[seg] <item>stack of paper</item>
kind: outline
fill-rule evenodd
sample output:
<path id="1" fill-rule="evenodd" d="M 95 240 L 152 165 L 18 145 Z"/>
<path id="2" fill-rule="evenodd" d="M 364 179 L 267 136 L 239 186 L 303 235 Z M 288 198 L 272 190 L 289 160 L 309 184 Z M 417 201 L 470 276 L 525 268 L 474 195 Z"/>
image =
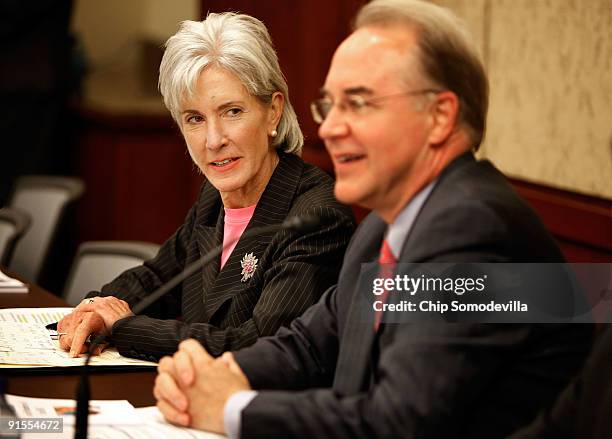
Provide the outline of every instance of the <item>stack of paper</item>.
<path id="1" fill-rule="evenodd" d="M 73 358 L 58 346 L 60 341 L 51 337 L 57 332 L 48 330 L 44 327 L 50 323 L 56 322 L 71 312 L 73 308 L 15 308 L 0 310 L 0 367 L 49 367 L 82 366 L 84 362 L 84 355 L 78 358 Z M 111 347 L 106 349 L 102 354 L 91 358 L 90 366 L 156 366 L 156 363 L 129 358 L 121 356 L 116 349 Z"/>
<path id="2" fill-rule="evenodd" d="M 27 285 L 20 281 L 16 279 L 10 277 L 0 270 L 0 293 L 27 293 L 28 289 Z"/>
<path id="3" fill-rule="evenodd" d="M 53 308 L 12 308 L 0 310 L 0 324 L 4 322 L 33 323 L 37 323 L 43 326 L 52 323 L 57 322 L 68 314 L 72 312 L 72 308 L 68 307 L 57 307 Z"/>
<path id="4" fill-rule="evenodd" d="M 127 400 L 91 400 L 89 407 L 89 436 L 101 439 L 122 437 L 129 438 L 149 439 L 153 438 L 168 439 L 178 438 L 191 439 L 217 439 L 223 437 L 216 434 L 185 428 L 177 427 L 167 423 L 156 407 L 150 407 L 135 409 Z M 10 395 L 6 395 L 6 400 L 13 408 L 18 418 L 25 420 L 29 418 L 44 419 L 61 425 L 61 432 L 54 432 L 50 431 L 44 434 L 45 439 L 64 438 L 73 437 L 76 408 L 74 400 L 62 399 L 33 398 Z M 42 437 L 39 433 L 23 433 L 21 438 Z"/>

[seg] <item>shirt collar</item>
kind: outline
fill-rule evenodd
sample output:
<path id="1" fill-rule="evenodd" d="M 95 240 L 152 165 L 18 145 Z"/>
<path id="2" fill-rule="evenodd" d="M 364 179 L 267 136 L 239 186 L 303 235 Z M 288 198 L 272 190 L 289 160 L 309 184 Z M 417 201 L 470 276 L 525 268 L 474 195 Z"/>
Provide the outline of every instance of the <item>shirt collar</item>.
<path id="1" fill-rule="evenodd" d="M 393 254 L 398 260 L 405 240 L 412 227 L 417 216 L 436 183 L 437 179 L 430 183 L 413 197 L 409 202 L 402 210 L 393 223 L 389 225 L 386 236 L 386 240 L 390 247 Z"/>

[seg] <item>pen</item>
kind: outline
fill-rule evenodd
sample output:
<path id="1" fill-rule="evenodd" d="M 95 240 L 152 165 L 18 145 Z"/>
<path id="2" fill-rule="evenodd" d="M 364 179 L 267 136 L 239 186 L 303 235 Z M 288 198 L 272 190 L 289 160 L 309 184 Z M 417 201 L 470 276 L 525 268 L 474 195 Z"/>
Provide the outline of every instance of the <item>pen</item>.
<path id="1" fill-rule="evenodd" d="M 55 340 L 59 340 L 60 337 L 64 335 L 65 335 L 69 334 L 65 332 L 62 332 L 58 333 L 50 334 L 51 339 Z M 88 343 L 91 343 L 92 337 L 92 335 L 88 336 L 86 340 L 84 340 Z"/>

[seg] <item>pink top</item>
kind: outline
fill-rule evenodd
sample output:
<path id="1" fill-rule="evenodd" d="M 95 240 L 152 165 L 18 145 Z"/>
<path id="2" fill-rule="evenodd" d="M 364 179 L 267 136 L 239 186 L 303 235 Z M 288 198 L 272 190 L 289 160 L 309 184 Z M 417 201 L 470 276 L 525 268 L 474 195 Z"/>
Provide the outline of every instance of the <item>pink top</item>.
<path id="1" fill-rule="evenodd" d="M 224 208 L 225 213 L 224 222 L 224 235 L 223 242 L 224 248 L 221 259 L 221 270 L 229 258 L 237 243 L 240 237 L 246 228 L 254 213 L 256 205 L 247 207 L 234 209 Z M 226 243 L 234 241 L 230 246 L 226 247 Z"/>

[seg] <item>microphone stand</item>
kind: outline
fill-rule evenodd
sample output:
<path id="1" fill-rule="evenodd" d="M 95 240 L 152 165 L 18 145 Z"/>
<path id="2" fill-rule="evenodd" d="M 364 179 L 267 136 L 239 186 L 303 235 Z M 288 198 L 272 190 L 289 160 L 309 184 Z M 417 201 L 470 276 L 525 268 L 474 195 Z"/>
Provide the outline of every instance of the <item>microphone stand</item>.
<path id="1" fill-rule="evenodd" d="M 319 218 L 312 216 L 292 217 L 282 223 L 259 227 L 246 231 L 241 235 L 205 254 L 195 261 L 186 266 L 182 271 L 134 306 L 132 312 L 136 315 L 140 313 L 202 267 L 218 256 L 226 249 L 242 238 L 246 238 L 256 235 L 273 232 L 283 229 L 298 231 L 309 231 L 319 226 Z M 75 439 L 87 439 L 90 394 L 89 371 L 89 364 L 93 353 L 98 345 L 108 340 L 105 335 L 96 335 L 90 343 L 84 365 L 81 370 L 80 380 L 77 389 L 77 395 L 76 400 L 77 406 L 75 424 Z"/>
<path id="2" fill-rule="evenodd" d="M 77 387 L 75 425 L 75 438 L 87 439 L 88 427 L 88 421 L 90 394 L 89 369 L 89 364 L 93 353 L 98 345 L 106 341 L 106 336 L 102 335 L 96 335 L 89 346 L 85 362 L 81 370 L 79 383 Z"/>

